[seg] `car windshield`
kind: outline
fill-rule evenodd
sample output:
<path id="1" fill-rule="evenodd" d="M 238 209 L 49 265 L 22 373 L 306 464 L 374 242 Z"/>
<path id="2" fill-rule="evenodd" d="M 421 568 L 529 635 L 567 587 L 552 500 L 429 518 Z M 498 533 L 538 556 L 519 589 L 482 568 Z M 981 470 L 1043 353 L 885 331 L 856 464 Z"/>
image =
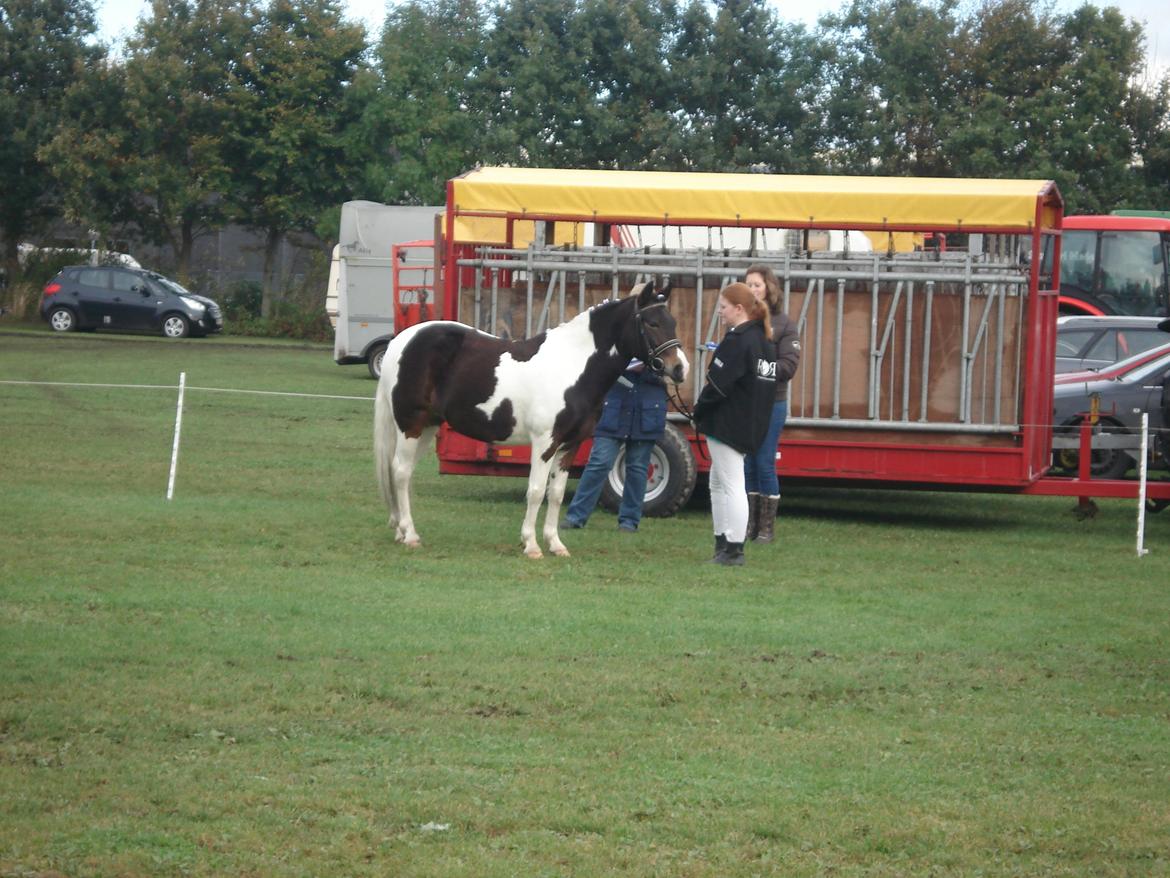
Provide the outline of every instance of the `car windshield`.
<path id="1" fill-rule="evenodd" d="M 168 291 L 181 295 L 192 295 L 189 291 L 179 283 L 161 275 L 151 275 L 151 279 Z"/>

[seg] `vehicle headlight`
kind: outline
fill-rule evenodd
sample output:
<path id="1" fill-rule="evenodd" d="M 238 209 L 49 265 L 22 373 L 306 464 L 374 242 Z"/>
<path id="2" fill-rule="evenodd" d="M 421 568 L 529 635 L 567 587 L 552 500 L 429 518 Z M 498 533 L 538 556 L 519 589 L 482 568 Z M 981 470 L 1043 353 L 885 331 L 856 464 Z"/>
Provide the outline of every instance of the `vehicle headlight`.
<path id="1" fill-rule="evenodd" d="M 206 306 L 202 303 L 190 297 L 182 296 L 182 300 L 193 310 L 197 312 L 205 310 Z"/>

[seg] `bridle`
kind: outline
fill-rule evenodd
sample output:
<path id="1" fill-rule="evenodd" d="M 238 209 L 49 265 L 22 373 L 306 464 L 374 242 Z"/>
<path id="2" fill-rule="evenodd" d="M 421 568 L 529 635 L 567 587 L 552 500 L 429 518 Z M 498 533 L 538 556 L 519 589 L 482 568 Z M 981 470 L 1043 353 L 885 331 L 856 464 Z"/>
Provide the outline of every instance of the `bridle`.
<path id="1" fill-rule="evenodd" d="M 645 361 L 648 368 L 654 373 L 660 375 L 665 372 L 665 364 L 662 355 L 674 348 L 682 348 L 680 340 L 675 336 L 653 348 L 647 335 L 643 320 L 644 312 L 657 308 L 669 309 L 665 297 L 659 296 L 657 301 L 645 308 L 641 307 L 635 298 L 635 321 L 643 347 L 647 354 Z"/>

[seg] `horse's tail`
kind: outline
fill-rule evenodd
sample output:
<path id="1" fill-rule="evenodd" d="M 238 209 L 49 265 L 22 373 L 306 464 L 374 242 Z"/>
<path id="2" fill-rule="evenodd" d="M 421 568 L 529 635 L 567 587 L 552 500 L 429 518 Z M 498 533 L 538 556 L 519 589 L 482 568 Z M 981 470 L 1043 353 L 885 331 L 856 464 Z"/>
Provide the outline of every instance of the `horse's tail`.
<path id="1" fill-rule="evenodd" d="M 396 524 L 397 512 L 397 505 L 392 468 L 392 463 L 396 451 L 398 430 L 394 420 L 391 392 L 397 376 L 396 361 L 390 356 L 389 350 L 383 360 L 383 371 L 378 383 L 375 401 L 374 434 L 374 451 L 376 476 L 382 497 L 389 511 L 391 525 Z"/>

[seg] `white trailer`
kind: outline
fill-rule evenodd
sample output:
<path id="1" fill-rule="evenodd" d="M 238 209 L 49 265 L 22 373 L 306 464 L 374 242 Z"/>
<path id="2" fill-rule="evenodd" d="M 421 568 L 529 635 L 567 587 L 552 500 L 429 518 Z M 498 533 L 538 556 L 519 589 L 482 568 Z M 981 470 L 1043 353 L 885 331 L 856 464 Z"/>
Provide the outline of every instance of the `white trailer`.
<path id="1" fill-rule="evenodd" d="M 352 201 L 344 204 L 341 213 L 339 243 L 333 250 L 326 300 L 326 310 L 335 331 L 334 359 L 339 364 L 366 364 L 375 379 L 380 373 L 381 357 L 395 332 L 394 272 L 394 248 L 399 245 L 425 241 L 428 247 L 435 236 L 436 220 L 446 209 L 442 206 L 393 206 L 367 201 Z M 434 281 L 433 249 L 411 248 L 403 252 L 398 271 L 408 271 L 419 276 L 421 286 Z M 423 252 L 427 254 L 424 261 L 411 256 Z"/>

